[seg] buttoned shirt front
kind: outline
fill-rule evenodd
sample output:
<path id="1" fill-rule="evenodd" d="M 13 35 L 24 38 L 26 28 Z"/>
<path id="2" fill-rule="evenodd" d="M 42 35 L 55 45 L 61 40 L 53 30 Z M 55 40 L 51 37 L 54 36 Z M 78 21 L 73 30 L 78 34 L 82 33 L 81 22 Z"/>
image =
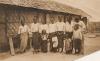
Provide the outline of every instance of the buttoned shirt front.
<path id="1" fill-rule="evenodd" d="M 72 26 L 72 22 L 70 23 L 66 22 L 65 25 L 65 32 L 72 32 L 73 30 Z"/>
<path id="2" fill-rule="evenodd" d="M 24 33 L 25 32 L 29 32 L 29 27 L 26 25 L 22 26 L 19 26 L 18 34 Z"/>
<path id="3" fill-rule="evenodd" d="M 49 24 L 49 29 L 48 27 L 49 33 L 51 33 L 58 31 L 57 30 L 56 24 Z"/>
<path id="4" fill-rule="evenodd" d="M 31 32 L 39 32 L 39 23 L 34 24 L 33 22 L 31 25 Z"/>
<path id="5" fill-rule="evenodd" d="M 56 23 L 57 29 L 57 31 L 65 31 L 65 23 L 63 22 L 58 22 Z"/>
<path id="6" fill-rule="evenodd" d="M 48 27 L 50 27 L 46 24 L 41 24 L 39 28 L 39 32 L 42 33 L 42 30 L 46 30 L 46 33 L 49 33 Z"/>

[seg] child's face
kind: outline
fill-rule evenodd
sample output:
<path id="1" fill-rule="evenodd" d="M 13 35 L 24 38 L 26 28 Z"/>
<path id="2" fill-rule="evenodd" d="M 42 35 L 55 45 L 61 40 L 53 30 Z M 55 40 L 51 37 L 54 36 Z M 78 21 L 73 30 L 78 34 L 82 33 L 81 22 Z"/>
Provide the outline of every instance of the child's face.
<path id="1" fill-rule="evenodd" d="M 74 30 L 80 29 L 79 28 L 78 24 L 77 26 L 74 27 Z"/>
<path id="2" fill-rule="evenodd" d="M 46 31 L 44 30 L 43 29 L 42 34 L 46 34 Z"/>

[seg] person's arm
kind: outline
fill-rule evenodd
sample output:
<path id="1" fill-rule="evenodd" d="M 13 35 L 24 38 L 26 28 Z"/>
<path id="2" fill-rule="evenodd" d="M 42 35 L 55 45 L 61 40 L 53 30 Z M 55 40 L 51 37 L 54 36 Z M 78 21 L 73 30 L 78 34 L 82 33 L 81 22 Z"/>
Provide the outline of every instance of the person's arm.
<path id="1" fill-rule="evenodd" d="M 55 23 L 56 31 L 58 31 L 58 28 L 57 23 Z"/>
<path id="2" fill-rule="evenodd" d="M 84 30 L 86 27 L 86 26 L 83 21 L 81 21 L 81 25 Z"/>
<path id="3" fill-rule="evenodd" d="M 19 27 L 18 32 L 19 35 L 21 32 L 21 27 Z"/>
<path id="4" fill-rule="evenodd" d="M 82 40 L 83 39 L 83 35 L 81 31 L 79 32 L 80 34 L 80 39 Z"/>
<path id="5" fill-rule="evenodd" d="M 49 25 L 45 26 L 47 27 L 46 30 L 47 30 L 46 33 L 49 34 Z"/>
<path id="6" fill-rule="evenodd" d="M 39 29 L 39 33 L 43 32 L 42 31 L 42 26 L 40 24 Z"/>
<path id="7" fill-rule="evenodd" d="M 29 34 L 31 31 L 29 27 L 27 25 L 27 30 Z"/>
<path id="8" fill-rule="evenodd" d="M 63 31 L 65 31 L 65 23 L 63 23 Z"/>
<path id="9" fill-rule="evenodd" d="M 28 26 L 28 31 L 29 37 L 33 37 L 32 36 L 31 25 L 29 28 Z"/>

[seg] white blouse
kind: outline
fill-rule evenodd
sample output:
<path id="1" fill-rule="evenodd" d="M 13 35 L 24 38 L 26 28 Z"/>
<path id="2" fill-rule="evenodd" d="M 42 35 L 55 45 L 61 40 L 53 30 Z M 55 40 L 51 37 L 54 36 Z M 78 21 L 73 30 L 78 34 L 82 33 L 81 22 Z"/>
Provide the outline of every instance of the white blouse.
<path id="1" fill-rule="evenodd" d="M 65 24 L 65 32 L 72 32 L 73 30 L 72 25 L 73 27 L 72 23 L 72 21 L 70 25 L 67 21 Z"/>
<path id="2" fill-rule="evenodd" d="M 29 32 L 29 27 L 26 25 L 22 26 L 19 26 L 18 34 L 24 33 L 25 32 Z"/>
<path id="3" fill-rule="evenodd" d="M 47 24 L 41 24 L 39 28 L 39 32 L 42 33 L 42 30 L 46 30 L 46 33 L 49 33 L 49 29 L 48 31 L 49 27 Z"/>
<path id="4" fill-rule="evenodd" d="M 57 29 L 57 31 L 65 31 L 65 23 L 63 22 L 58 22 L 56 23 Z"/>
<path id="5" fill-rule="evenodd" d="M 39 32 L 39 23 L 34 24 L 33 22 L 31 25 L 31 27 L 30 31 L 33 32 Z"/>
<path id="6" fill-rule="evenodd" d="M 49 29 L 48 27 L 49 33 L 51 33 L 58 31 L 57 30 L 56 24 L 49 24 Z"/>

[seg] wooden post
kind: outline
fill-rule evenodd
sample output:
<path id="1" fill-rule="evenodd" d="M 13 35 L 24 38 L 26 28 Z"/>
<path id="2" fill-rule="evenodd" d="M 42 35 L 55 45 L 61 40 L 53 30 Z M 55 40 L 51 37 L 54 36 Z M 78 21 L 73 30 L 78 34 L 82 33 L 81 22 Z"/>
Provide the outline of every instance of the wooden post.
<path id="1" fill-rule="evenodd" d="M 12 56 L 16 55 L 15 54 L 13 42 L 12 37 L 10 35 L 9 39 L 10 51 Z"/>

